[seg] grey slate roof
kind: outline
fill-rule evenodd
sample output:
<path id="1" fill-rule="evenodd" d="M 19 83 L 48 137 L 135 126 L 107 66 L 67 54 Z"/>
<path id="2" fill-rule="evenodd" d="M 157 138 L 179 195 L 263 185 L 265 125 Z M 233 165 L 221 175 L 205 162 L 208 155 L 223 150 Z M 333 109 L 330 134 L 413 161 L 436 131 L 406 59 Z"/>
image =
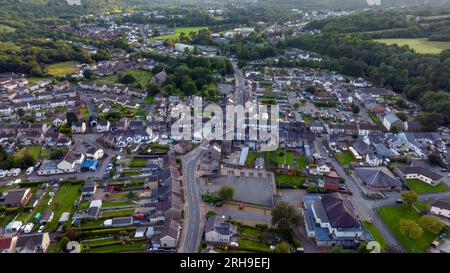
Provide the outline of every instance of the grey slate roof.
<path id="1" fill-rule="evenodd" d="M 377 187 L 396 186 L 400 186 L 403 184 L 394 177 L 390 171 L 385 167 L 379 167 L 375 168 L 356 168 L 354 172 L 364 183 L 368 185 Z"/>

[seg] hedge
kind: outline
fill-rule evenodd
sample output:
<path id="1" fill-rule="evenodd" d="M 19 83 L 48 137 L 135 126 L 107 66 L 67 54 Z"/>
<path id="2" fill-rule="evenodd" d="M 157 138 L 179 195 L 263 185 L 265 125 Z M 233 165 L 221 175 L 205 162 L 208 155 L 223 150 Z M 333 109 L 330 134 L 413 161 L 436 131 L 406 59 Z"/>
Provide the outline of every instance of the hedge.
<path id="1" fill-rule="evenodd" d="M 124 230 L 128 232 L 137 230 L 136 229 L 136 227 L 127 227 L 123 228 L 118 228 L 100 229 L 95 230 L 83 231 L 81 232 L 81 236 L 95 236 L 112 234 L 116 234 Z"/>

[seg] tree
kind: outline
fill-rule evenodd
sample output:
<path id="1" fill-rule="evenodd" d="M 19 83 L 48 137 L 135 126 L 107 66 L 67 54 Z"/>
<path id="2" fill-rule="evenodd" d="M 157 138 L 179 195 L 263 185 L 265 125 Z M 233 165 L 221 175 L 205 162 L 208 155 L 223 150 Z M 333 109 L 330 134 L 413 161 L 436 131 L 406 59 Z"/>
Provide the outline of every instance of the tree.
<path id="1" fill-rule="evenodd" d="M 276 253 L 291 253 L 292 250 L 290 245 L 286 242 L 282 242 L 278 244 L 277 244 L 274 251 Z"/>
<path id="2" fill-rule="evenodd" d="M 63 158 L 65 154 L 65 151 L 62 149 L 56 149 L 52 151 L 51 151 L 49 155 L 49 159 L 52 160 L 58 160 Z"/>
<path id="3" fill-rule="evenodd" d="M 24 168 L 24 169 L 35 165 L 36 161 L 33 156 L 32 156 L 29 154 L 25 154 L 22 159 L 21 163 L 21 167 Z"/>
<path id="4" fill-rule="evenodd" d="M 309 86 L 304 90 L 311 94 L 314 94 L 316 92 L 316 88 L 313 86 Z"/>
<path id="5" fill-rule="evenodd" d="M 66 232 L 65 236 L 67 236 L 70 240 L 74 240 L 78 238 L 80 235 L 80 231 L 76 228 L 71 228 Z"/>
<path id="6" fill-rule="evenodd" d="M 190 96 L 195 94 L 197 90 L 197 89 L 196 85 L 194 81 L 189 81 L 182 84 L 182 90 L 186 96 Z"/>
<path id="7" fill-rule="evenodd" d="M 92 79 L 94 75 L 94 74 L 91 70 L 87 69 L 83 71 L 83 77 L 86 79 Z"/>
<path id="8" fill-rule="evenodd" d="M 119 75 L 119 82 L 123 84 L 131 84 L 135 82 L 136 82 L 136 78 L 131 74 L 127 74 L 125 75 L 120 77 Z"/>
<path id="9" fill-rule="evenodd" d="M 276 207 L 272 211 L 272 224 L 277 225 L 279 229 L 284 230 L 291 230 L 299 225 L 302 221 L 302 217 L 297 208 L 293 206 L 286 202 L 279 202 Z"/>
<path id="10" fill-rule="evenodd" d="M 408 219 L 401 219 L 399 222 L 399 228 L 401 233 L 411 239 L 417 239 L 423 234 L 423 230 L 414 220 Z"/>
<path id="11" fill-rule="evenodd" d="M 78 118 L 74 112 L 67 112 L 66 117 L 67 123 L 69 127 L 73 124 L 79 121 Z"/>
<path id="12" fill-rule="evenodd" d="M 62 238 L 59 243 L 60 243 L 60 247 L 62 248 L 66 248 L 68 243 L 70 242 L 70 239 L 66 236 L 62 237 Z"/>
<path id="13" fill-rule="evenodd" d="M 410 205 L 414 204 L 418 199 L 419 198 L 417 194 L 415 192 L 411 191 L 405 191 L 401 193 L 401 195 L 402 199 L 405 204 Z"/>
<path id="14" fill-rule="evenodd" d="M 398 112 L 396 115 L 401 121 L 406 122 L 408 119 L 408 115 L 404 112 Z"/>
<path id="15" fill-rule="evenodd" d="M 431 165 L 440 165 L 442 164 L 441 159 L 439 153 L 435 152 L 433 152 L 428 155 L 428 160 Z"/>
<path id="16" fill-rule="evenodd" d="M 352 104 L 351 109 L 352 107 L 352 111 L 354 114 L 358 114 L 360 111 L 360 107 L 358 105 L 354 104 Z"/>
<path id="17" fill-rule="evenodd" d="M 68 123 L 63 124 L 59 129 L 59 132 L 63 134 L 70 135 L 71 135 L 72 131 L 71 132 L 71 128 Z"/>
<path id="18" fill-rule="evenodd" d="M 435 216 L 422 216 L 419 220 L 419 221 L 422 226 L 422 227 L 431 232 L 434 234 L 437 234 L 446 226 L 444 222 L 437 217 Z"/>
<path id="19" fill-rule="evenodd" d="M 227 201 L 231 201 L 233 198 L 234 194 L 234 190 L 233 188 L 228 186 L 223 186 L 225 187 L 221 187 L 218 193 L 218 196 L 223 200 Z"/>

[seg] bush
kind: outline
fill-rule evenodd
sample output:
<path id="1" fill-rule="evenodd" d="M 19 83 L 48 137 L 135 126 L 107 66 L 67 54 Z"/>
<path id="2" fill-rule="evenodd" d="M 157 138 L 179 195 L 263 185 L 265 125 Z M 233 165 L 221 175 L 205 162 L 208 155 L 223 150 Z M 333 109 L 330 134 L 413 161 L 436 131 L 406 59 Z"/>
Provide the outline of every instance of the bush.
<path id="1" fill-rule="evenodd" d="M 207 194 L 203 194 L 202 196 L 202 200 L 205 202 L 212 204 L 215 204 L 222 200 L 218 197 L 211 195 Z"/>
<path id="2" fill-rule="evenodd" d="M 267 230 L 268 229 L 268 225 L 264 224 L 257 224 L 256 223 L 255 228 L 263 230 Z"/>
<path id="3" fill-rule="evenodd" d="M 218 214 L 214 211 L 208 211 L 206 215 L 207 220 L 208 219 L 213 216 L 217 215 Z"/>

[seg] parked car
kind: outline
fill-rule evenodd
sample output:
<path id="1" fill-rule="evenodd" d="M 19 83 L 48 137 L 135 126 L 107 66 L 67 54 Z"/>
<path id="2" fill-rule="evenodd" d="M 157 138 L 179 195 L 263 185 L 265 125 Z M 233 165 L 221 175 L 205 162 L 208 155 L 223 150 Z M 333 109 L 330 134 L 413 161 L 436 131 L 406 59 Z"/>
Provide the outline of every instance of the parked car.
<path id="1" fill-rule="evenodd" d="M 403 204 L 404 203 L 402 199 L 398 199 L 397 198 L 396 203 L 401 204 Z"/>
<path id="2" fill-rule="evenodd" d="M 33 223 L 29 223 L 27 224 L 26 224 L 24 229 L 24 233 L 30 233 L 32 230 L 34 226 L 34 225 Z"/>
<path id="3" fill-rule="evenodd" d="M 42 233 L 45 227 L 44 225 L 41 225 L 38 230 L 38 233 Z"/>

